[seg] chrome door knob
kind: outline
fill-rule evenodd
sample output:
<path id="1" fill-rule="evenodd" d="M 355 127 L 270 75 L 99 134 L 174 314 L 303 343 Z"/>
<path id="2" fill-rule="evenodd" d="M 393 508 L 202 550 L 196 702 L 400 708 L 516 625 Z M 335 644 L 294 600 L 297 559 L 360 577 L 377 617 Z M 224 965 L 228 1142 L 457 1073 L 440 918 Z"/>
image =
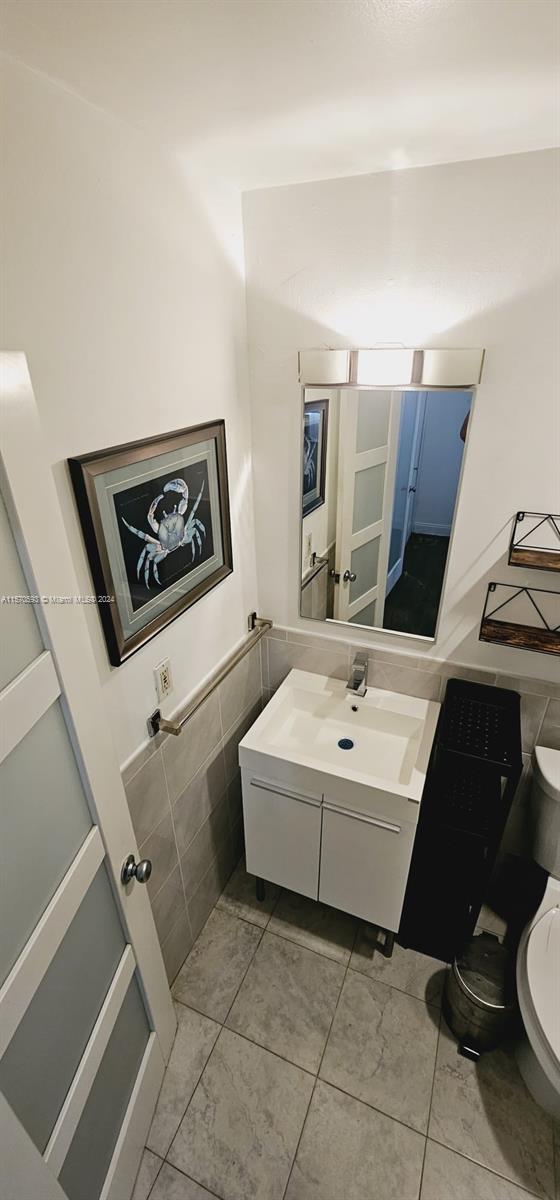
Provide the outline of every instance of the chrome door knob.
<path id="1" fill-rule="evenodd" d="M 343 580 L 346 582 L 352 582 L 356 581 L 357 575 L 349 570 L 346 570 L 343 575 Z"/>
<path id="2" fill-rule="evenodd" d="M 136 863 L 133 855 L 131 853 L 124 862 L 121 872 L 121 882 L 126 885 L 134 879 L 140 883 L 146 883 L 150 877 L 152 872 L 152 864 L 150 860 L 146 859 Z"/>

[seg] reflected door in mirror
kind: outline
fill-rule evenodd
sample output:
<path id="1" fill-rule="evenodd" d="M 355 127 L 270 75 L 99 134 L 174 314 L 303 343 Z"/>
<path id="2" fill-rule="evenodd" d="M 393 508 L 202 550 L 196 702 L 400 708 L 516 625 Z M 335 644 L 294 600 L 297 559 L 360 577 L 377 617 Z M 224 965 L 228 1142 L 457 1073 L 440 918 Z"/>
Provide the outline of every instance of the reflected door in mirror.
<path id="1" fill-rule="evenodd" d="M 425 391 L 349 387 L 321 393 L 321 403 L 329 413 L 329 440 L 320 432 L 315 389 L 305 388 L 303 488 L 301 615 L 434 638 L 440 604 L 472 400 L 471 390 L 458 389 Z M 311 507 L 306 509 L 306 457 L 315 465 L 321 448 L 323 483 Z M 307 450 L 306 433 L 311 419 L 317 423 L 317 447 Z"/>

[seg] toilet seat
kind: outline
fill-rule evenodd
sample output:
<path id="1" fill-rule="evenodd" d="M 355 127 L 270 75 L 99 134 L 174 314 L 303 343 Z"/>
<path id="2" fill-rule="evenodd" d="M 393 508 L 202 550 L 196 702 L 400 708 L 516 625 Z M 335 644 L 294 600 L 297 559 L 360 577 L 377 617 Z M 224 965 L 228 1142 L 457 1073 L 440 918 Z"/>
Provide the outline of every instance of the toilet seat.
<path id="1" fill-rule="evenodd" d="M 560 1071 L 560 908 L 554 907 L 544 913 L 537 921 L 530 931 L 525 948 L 525 977 L 526 981 L 525 1000 L 530 1003 L 533 1019 L 555 1065 Z"/>

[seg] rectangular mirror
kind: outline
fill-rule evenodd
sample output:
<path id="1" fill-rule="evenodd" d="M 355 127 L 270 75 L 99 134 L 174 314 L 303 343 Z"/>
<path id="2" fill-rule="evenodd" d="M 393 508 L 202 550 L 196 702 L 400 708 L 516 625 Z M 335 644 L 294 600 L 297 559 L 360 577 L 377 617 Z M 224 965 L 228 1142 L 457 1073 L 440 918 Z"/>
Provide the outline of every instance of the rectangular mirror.
<path id="1" fill-rule="evenodd" d="M 335 621 L 433 639 L 436 630 L 473 394 L 472 388 L 394 389 L 355 387 L 325 388 L 303 387 L 301 562 L 300 616 L 322 621 Z"/>

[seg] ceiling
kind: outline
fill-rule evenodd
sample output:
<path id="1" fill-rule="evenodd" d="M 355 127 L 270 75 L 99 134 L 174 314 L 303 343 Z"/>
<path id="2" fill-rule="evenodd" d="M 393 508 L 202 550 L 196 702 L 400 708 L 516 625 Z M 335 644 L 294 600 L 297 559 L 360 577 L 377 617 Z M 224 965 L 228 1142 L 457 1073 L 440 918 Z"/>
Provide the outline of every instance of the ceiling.
<path id="1" fill-rule="evenodd" d="M 535 150 L 559 143 L 558 75 L 560 6 L 556 0 L 2 0 L 2 42 L 5 51 L 116 117 L 146 130 L 197 170 L 215 174 L 243 189 Z"/>

